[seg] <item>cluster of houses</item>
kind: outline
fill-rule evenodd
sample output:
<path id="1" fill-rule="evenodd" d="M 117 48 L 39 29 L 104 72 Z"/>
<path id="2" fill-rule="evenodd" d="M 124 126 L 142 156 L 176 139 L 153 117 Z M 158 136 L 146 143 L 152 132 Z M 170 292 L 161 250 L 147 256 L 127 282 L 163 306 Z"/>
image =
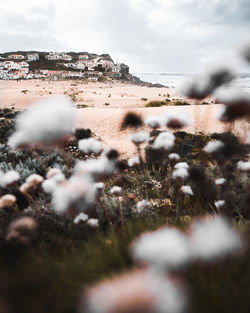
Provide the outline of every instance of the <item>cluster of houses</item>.
<path id="1" fill-rule="evenodd" d="M 6 58 L 0 57 L 0 79 L 8 80 L 27 79 L 31 79 L 48 78 L 56 80 L 58 79 L 73 78 L 82 78 L 87 79 L 90 81 L 96 81 L 105 73 L 109 76 L 118 78 L 122 76 L 121 71 L 121 65 L 112 62 L 101 57 L 89 58 L 89 54 L 82 54 L 77 56 L 77 60 L 73 60 L 72 56 L 66 53 L 51 52 L 44 56 L 47 61 L 58 61 L 55 66 L 57 67 L 64 68 L 64 70 L 37 69 L 32 72 L 29 70 L 30 62 L 39 61 L 39 53 L 28 53 L 27 55 L 19 54 L 9 54 Z"/>

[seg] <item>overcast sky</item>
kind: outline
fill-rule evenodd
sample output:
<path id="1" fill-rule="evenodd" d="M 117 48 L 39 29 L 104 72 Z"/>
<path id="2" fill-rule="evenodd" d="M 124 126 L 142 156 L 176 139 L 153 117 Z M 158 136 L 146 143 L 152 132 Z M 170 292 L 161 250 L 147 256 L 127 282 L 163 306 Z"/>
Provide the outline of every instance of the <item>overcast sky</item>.
<path id="1" fill-rule="evenodd" d="M 227 60 L 238 63 L 238 49 L 246 40 L 250 39 L 250 9 L 249 0 L 32 0 L 2 0 L 0 12 L 0 48 L 1 52 L 17 50 L 64 51 L 84 51 L 96 53 L 109 53 L 114 60 L 128 64 L 131 72 L 197 72 L 205 65 L 214 61 Z M 250 71 L 246 65 L 241 64 L 241 68 L 245 71 Z"/>

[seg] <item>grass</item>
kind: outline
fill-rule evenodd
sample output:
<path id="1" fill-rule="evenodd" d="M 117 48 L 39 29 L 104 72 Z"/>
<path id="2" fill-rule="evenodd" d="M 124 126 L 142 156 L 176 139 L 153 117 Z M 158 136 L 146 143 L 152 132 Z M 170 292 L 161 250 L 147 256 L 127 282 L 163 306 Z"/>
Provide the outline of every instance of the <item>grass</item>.
<path id="1" fill-rule="evenodd" d="M 180 100 L 171 100 L 167 98 L 166 100 L 154 100 L 150 101 L 145 104 L 145 107 L 157 107 L 169 105 L 178 106 L 189 105 L 191 104 L 186 101 Z"/>
<path id="2" fill-rule="evenodd" d="M 168 105 L 168 103 L 171 101 L 167 99 L 165 101 L 159 100 L 154 100 L 150 101 L 144 105 L 146 106 L 144 107 L 158 107 Z"/>

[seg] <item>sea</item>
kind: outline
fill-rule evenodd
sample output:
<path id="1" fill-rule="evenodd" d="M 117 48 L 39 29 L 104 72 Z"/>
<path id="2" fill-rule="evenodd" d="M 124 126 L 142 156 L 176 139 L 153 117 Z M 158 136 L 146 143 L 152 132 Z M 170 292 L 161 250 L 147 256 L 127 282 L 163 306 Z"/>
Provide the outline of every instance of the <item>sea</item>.
<path id="1" fill-rule="evenodd" d="M 167 87 L 178 88 L 183 82 L 196 75 L 189 73 L 133 73 L 133 75 L 138 77 L 143 81 L 153 83 L 158 83 Z M 237 86 L 243 89 L 248 93 L 250 93 L 250 73 L 242 73 L 240 77 L 239 78 L 234 80 L 231 84 L 233 86 Z"/>

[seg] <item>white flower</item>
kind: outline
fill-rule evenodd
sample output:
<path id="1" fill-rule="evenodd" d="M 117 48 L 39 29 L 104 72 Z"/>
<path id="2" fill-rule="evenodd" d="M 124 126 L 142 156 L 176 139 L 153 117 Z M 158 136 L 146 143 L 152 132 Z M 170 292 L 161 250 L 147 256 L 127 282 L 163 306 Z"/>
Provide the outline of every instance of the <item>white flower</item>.
<path id="1" fill-rule="evenodd" d="M 86 222 L 88 219 L 88 215 L 83 213 L 80 213 L 79 215 L 75 217 L 74 222 L 74 224 L 78 224 L 80 222 Z"/>
<path id="2" fill-rule="evenodd" d="M 168 155 L 168 157 L 170 160 L 174 160 L 178 161 L 180 158 L 180 156 L 176 153 L 172 153 Z"/>
<path id="3" fill-rule="evenodd" d="M 180 188 L 183 193 L 187 195 L 193 196 L 193 192 L 191 187 L 187 185 L 185 185 Z"/>
<path id="4" fill-rule="evenodd" d="M 98 190 L 103 190 L 105 185 L 104 184 L 103 182 L 98 182 L 94 184 L 95 188 Z"/>
<path id="5" fill-rule="evenodd" d="M 237 75 L 234 69 L 229 67 L 227 64 L 223 65 L 219 64 L 219 65 L 211 67 L 211 65 L 209 69 L 205 74 L 201 76 L 201 75 L 197 76 L 192 79 L 187 80 L 180 90 L 185 96 L 190 98 L 201 99 L 205 98 L 210 95 L 218 88 L 227 83 L 231 82 Z"/>
<path id="6" fill-rule="evenodd" d="M 172 111 L 168 110 L 163 114 L 162 121 L 162 126 L 166 126 L 172 128 L 180 128 L 191 125 L 192 123 L 192 119 L 190 113 L 186 111 L 180 110 L 176 110 Z"/>
<path id="7" fill-rule="evenodd" d="M 60 140 L 67 135 L 72 133 L 76 119 L 76 110 L 73 106 L 71 101 L 62 97 L 57 97 L 38 102 L 25 111 L 19 114 L 16 120 L 16 132 L 9 138 L 9 145 L 13 148 L 18 147 L 22 145 L 46 143 L 48 144 Z"/>
<path id="8" fill-rule="evenodd" d="M 89 138 L 87 139 L 83 139 L 78 142 L 78 144 L 79 150 L 83 151 L 86 154 L 93 153 L 98 154 L 101 150 L 101 145 L 100 141 L 97 140 L 93 138 Z"/>
<path id="9" fill-rule="evenodd" d="M 138 155 L 137 157 L 131 158 L 128 160 L 128 165 L 131 167 L 135 166 L 140 164 L 140 161 Z"/>
<path id="10" fill-rule="evenodd" d="M 214 141 L 207 142 L 209 143 L 204 147 L 204 151 L 208 153 L 216 153 L 220 151 L 221 151 L 221 150 L 225 145 L 222 141 L 218 140 L 214 140 Z"/>
<path id="11" fill-rule="evenodd" d="M 187 237 L 180 231 L 174 228 L 169 228 L 165 227 L 153 232 L 150 232 L 142 235 L 136 240 L 132 246 L 132 253 L 135 259 L 141 262 L 151 265 L 159 266 L 165 269 L 179 268 L 188 262 L 191 256 Z"/>
<path id="12" fill-rule="evenodd" d="M 175 164 L 174 168 L 177 169 L 183 168 L 188 169 L 189 167 L 189 165 L 185 162 L 179 162 Z"/>
<path id="13" fill-rule="evenodd" d="M 221 185 L 225 183 L 226 181 L 226 179 L 224 178 L 218 178 L 220 179 L 216 179 L 215 182 L 216 185 Z"/>
<path id="14" fill-rule="evenodd" d="M 55 189 L 52 194 L 52 201 L 54 209 L 59 213 L 64 213 L 69 207 L 74 206 L 77 210 L 81 211 L 85 211 L 89 206 L 95 202 L 96 196 L 96 189 L 94 186 L 94 182 L 91 176 L 86 173 L 84 175 L 76 174 L 72 175 L 69 180 L 64 182 L 63 184 L 57 185 Z"/>
<path id="15" fill-rule="evenodd" d="M 136 204 L 137 212 L 139 213 L 143 212 L 145 208 L 146 208 L 151 204 L 146 200 L 142 200 L 140 201 Z"/>
<path id="16" fill-rule="evenodd" d="M 172 133 L 168 132 L 163 132 L 159 134 L 155 140 L 152 146 L 153 149 L 160 149 L 169 150 L 173 148 L 175 140 L 175 136 Z"/>
<path id="17" fill-rule="evenodd" d="M 52 194 L 56 189 L 58 186 L 59 185 L 65 182 L 66 182 L 66 180 L 64 174 L 61 172 L 57 172 L 59 173 L 55 174 L 49 178 L 44 181 L 43 180 L 42 186 L 43 190 L 47 193 L 48 193 Z"/>
<path id="18" fill-rule="evenodd" d="M 37 174 L 33 174 L 31 175 L 26 179 L 26 183 L 33 185 L 37 185 L 41 184 L 44 180 L 45 179 L 41 176 Z"/>
<path id="19" fill-rule="evenodd" d="M 144 122 L 145 122 L 146 125 L 151 127 L 151 128 L 155 129 L 161 126 L 162 122 L 161 118 L 159 116 L 151 115 L 147 117 Z"/>
<path id="20" fill-rule="evenodd" d="M 16 202 L 16 197 L 14 195 L 10 194 L 7 194 L 3 196 L 0 199 L 0 209 L 2 209 L 6 207 L 12 207 Z"/>
<path id="21" fill-rule="evenodd" d="M 11 170 L 5 173 L 5 174 L 1 172 L 0 175 L 0 183 L 1 187 L 5 188 L 6 187 L 15 183 L 20 180 L 20 175 L 17 171 L 13 170 Z"/>
<path id="22" fill-rule="evenodd" d="M 116 195 L 121 195 L 122 191 L 122 188 L 118 186 L 115 186 L 110 189 L 110 193 Z"/>
<path id="23" fill-rule="evenodd" d="M 239 170 L 247 172 L 250 171 L 250 161 L 246 162 L 240 161 L 237 163 L 237 167 Z"/>
<path id="24" fill-rule="evenodd" d="M 225 201 L 223 200 L 217 200 L 219 201 L 215 201 L 214 203 L 217 209 L 218 208 L 219 209 L 221 207 L 225 204 Z"/>
<path id="25" fill-rule="evenodd" d="M 90 218 L 87 222 L 87 225 L 91 228 L 95 229 L 99 227 L 99 223 L 98 219 L 91 218 L 91 220 Z"/>
<path id="26" fill-rule="evenodd" d="M 197 221 L 193 224 L 192 231 L 190 235 L 190 246 L 192 250 L 193 257 L 196 259 L 209 260 L 216 258 L 222 257 L 239 249 L 242 248 L 242 244 L 241 239 L 239 235 L 228 223 L 224 218 L 215 216 L 217 217 L 208 217 L 202 220 Z"/>
<path id="27" fill-rule="evenodd" d="M 86 173 L 86 172 L 91 174 L 92 175 L 111 175 L 115 172 L 116 168 L 116 162 L 117 161 L 108 159 L 106 155 L 102 154 L 98 159 L 89 159 L 85 161 L 78 161 L 75 166 L 74 171 L 74 172 L 78 173 L 79 172 Z"/>
<path id="28" fill-rule="evenodd" d="M 183 180 L 186 180 L 184 179 L 188 178 L 189 174 L 187 169 L 184 167 L 180 167 L 182 168 L 175 169 L 173 172 L 173 177 L 174 179 L 179 178 Z"/>
<path id="29" fill-rule="evenodd" d="M 80 312 L 99 313 L 131 312 L 178 313 L 186 312 L 187 300 L 187 296 L 185 291 L 181 285 L 181 287 L 170 278 L 163 275 L 160 275 L 150 270 L 135 270 L 102 282 L 88 289 L 84 297 L 87 301 L 83 301 L 84 305 L 80 308 Z"/>
<path id="30" fill-rule="evenodd" d="M 133 143 L 137 145 L 145 142 L 149 139 L 149 137 L 147 133 L 139 132 L 138 133 L 134 133 L 129 135 L 129 138 Z"/>
<path id="31" fill-rule="evenodd" d="M 58 168 L 50 168 L 46 175 L 46 178 L 50 178 L 55 175 L 57 174 L 61 174 L 63 172 Z"/>

